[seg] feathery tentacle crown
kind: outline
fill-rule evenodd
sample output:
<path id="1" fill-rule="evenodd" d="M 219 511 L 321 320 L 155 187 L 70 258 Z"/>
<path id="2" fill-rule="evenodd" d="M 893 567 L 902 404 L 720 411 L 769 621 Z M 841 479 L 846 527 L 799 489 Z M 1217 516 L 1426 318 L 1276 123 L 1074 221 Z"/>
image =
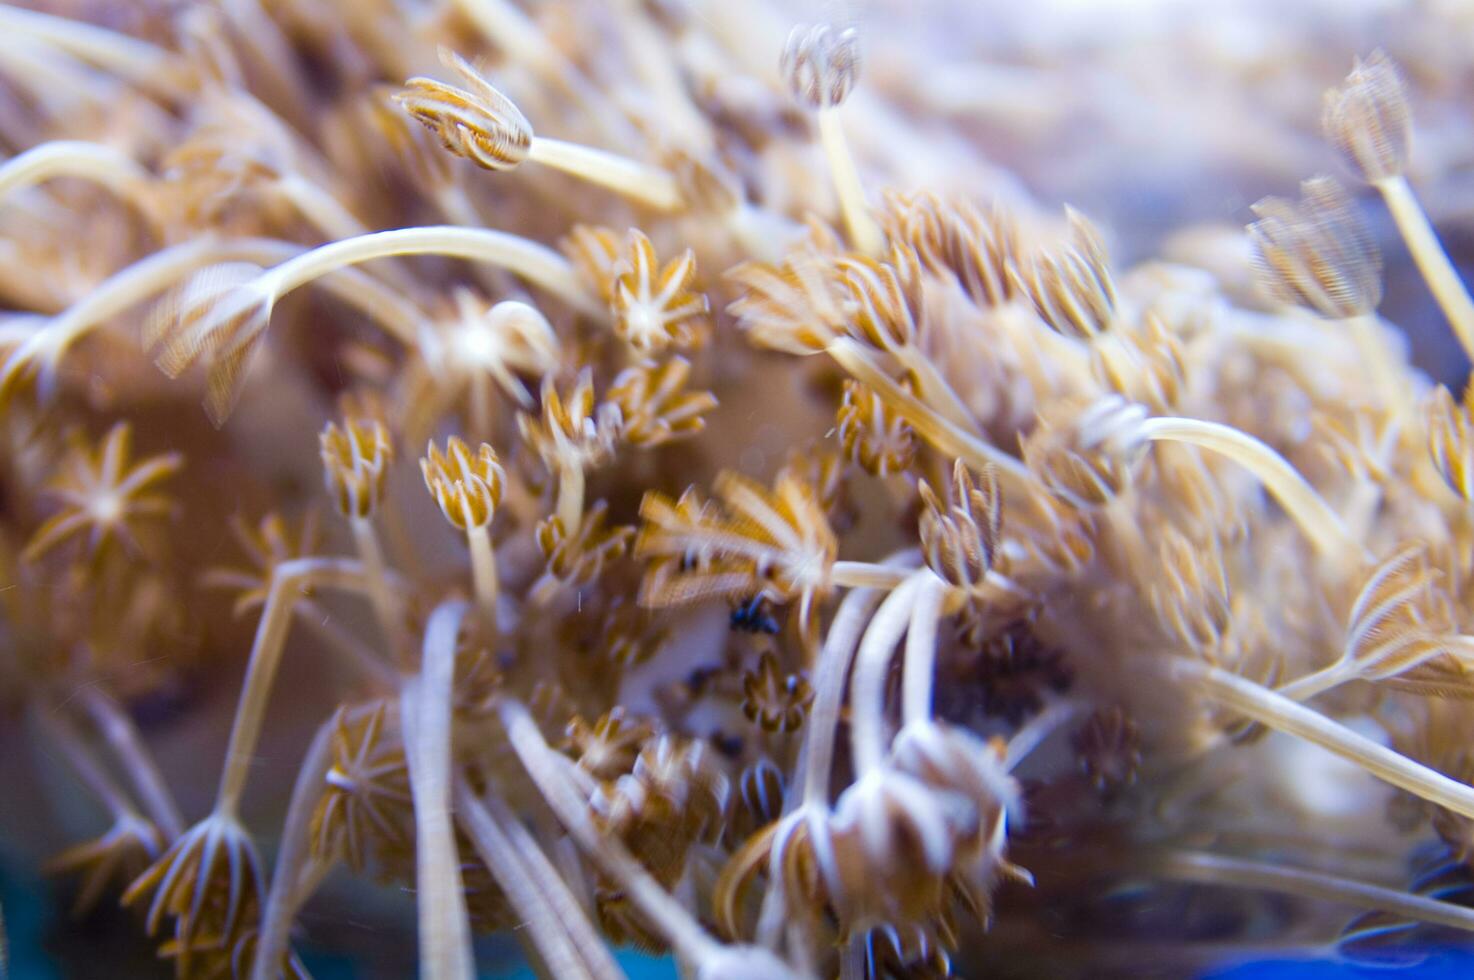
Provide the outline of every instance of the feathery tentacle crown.
<path id="1" fill-rule="evenodd" d="M 1032 261 L 1010 271 L 1016 280 L 1015 288 L 1029 298 L 1039 316 L 1049 327 L 1064 335 L 1088 340 L 1110 329 L 1114 321 L 1117 297 L 1105 250 L 1098 231 L 1081 213 L 1067 207 L 1070 239 L 1067 244 L 1035 254 Z"/>
<path id="2" fill-rule="evenodd" d="M 514 103 L 494 87 L 474 68 L 457 54 L 442 47 L 440 54 L 442 63 L 460 76 L 468 88 L 458 88 L 433 79 L 418 76 L 407 80 L 404 91 L 395 94 L 395 100 L 439 138 L 447 150 L 488 170 L 496 171 L 513 169 L 522 163 L 530 152 L 533 136 L 532 127 Z"/>
<path id="3" fill-rule="evenodd" d="M 692 292 L 696 271 L 695 255 L 689 248 L 660 267 L 650 238 L 637 229 L 630 229 L 623 254 L 612 265 L 613 293 L 610 299 L 616 333 L 640 353 L 647 354 L 671 347 L 687 349 L 697 344 L 708 327 L 709 302 L 705 294 Z"/>
<path id="4" fill-rule="evenodd" d="M 1462 401 L 1456 400 L 1447 388 L 1440 385 L 1429 396 L 1425 411 L 1429 451 L 1436 469 L 1450 489 L 1468 502 L 1474 502 L 1474 413 L 1474 406 L 1470 400 L 1470 389 L 1466 389 Z"/>
<path id="5" fill-rule="evenodd" d="M 1382 264 L 1379 249 L 1351 200 L 1333 178 L 1319 177 L 1301 183 L 1302 201 L 1298 203 L 1279 198 L 1266 198 L 1252 206 L 1257 219 L 1248 229 L 1261 284 L 1277 301 L 1305 306 L 1329 318 L 1347 318 L 1372 313 L 1382 298 Z"/>

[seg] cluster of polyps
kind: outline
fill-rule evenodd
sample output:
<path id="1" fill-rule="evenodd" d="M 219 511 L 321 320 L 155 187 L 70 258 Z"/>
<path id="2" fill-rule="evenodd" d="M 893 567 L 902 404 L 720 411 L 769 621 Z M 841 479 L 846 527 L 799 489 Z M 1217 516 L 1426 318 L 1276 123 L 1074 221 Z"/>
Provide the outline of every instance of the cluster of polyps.
<path id="1" fill-rule="evenodd" d="M 183 976 L 292 972 L 291 926 L 337 864 L 415 888 L 422 973 L 472 976 L 472 932 L 518 925 L 542 970 L 555 977 L 619 977 L 608 942 L 666 949 L 695 977 L 933 975 L 954 957 L 1041 956 L 1029 941 L 1107 899 L 1121 875 L 1197 883 L 1210 902 L 1241 886 L 1296 895 L 1313 925 L 1340 905 L 1469 931 L 1474 914 L 1437 896 L 1340 873 L 1335 851 L 1309 849 L 1315 802 L 1284 790 L 1291 753 L 1254 748 L 1270 732 L 1316 744 L 1399 791 L 1399 824 L 1443 840 L 1460 863 L 1474 851 L 1470 693 L 1474 470 L 1469 398 L 1426 389 L 1375 316 L 1383 266 L 1352 202 L 1328 177 L 1307 181 L 1303 201 L 1265 200 L 1249 233 L 1269 299 L 1319 314 L 1246 312 L 1176 269 L 1117 279 L 1099 230 L 1070 210 L 1061 236 L 1039 215 L 924 187 L 886 188 L 884 159 L 850 150 L 855 131 L 923 152 L 926 140 L 863 84 L 858 34 L 825 24 L 791 31 L 774 81 L 741 70 L 768 9 L 685 19 L 676 4 L 611 4 L 586 27 L 540 24 L 507 0 L 461 0 L 423 20 L 379 4 L 341 5 L 337 20 L 183 5 L 167 47 L 41 13 L 1 13 L 0 70 L 34 95 L 58 80 L 85 78 L 74 105 L 36 98 L 0 120 L 0 135 L 29 148 L 0 167 L 0 208 L 29 206 L 63 224 L 87 255 L 67 262 L 74 289 L 0 325 L 5 657 L 42 734 L 109 813 L 108 830 L 56 858 L 89 903 L 116 887 Z M 235 594 L 234 612 L 256 623 L 213 810 L 188 827 L 126 704 L 229 652 L 193 609 L 195 579 Z M 1374 56 L 1328 97 L 1325 126 L 1353 169 L 1381 192 L 1459 338 L 1474 350 L 1474 309 L 1409 190 L 1407 96 L 1391 63 Z M 304 752 L 270 873 L 242 810 L 278 669 L 287 651 L 340 656 L 347 679 Z M 1379 811 L 1329 837 L 1397 864 L 1412 845 L 1387 834 Z M 352 539 L 352 557 L 331 553 L 301 497 L 320 479 Z M 219 568 L 192 530 L 232 516 L 249 565 Z M 88 132 L 118 95 L 141 120 L 120 144 Z M 50 228 L 13 253 L 37 261 L 37 284 L 69 281 L 41 264 Z M 145 306 L 142 343 L 163 372 L 140 371 L 131 315 Z M 217 433 L 171 405 L 199 393 Z M 93 243 L 84 230 L 105 218 L 132 233 Z M 319 475 L 294 462 L 319 428 Z M 1143 938 L 1140 907 L 1118 916 L 1125 940 Z M 264 517 L 223 513 L 239 500 L 271 500 Z"/>

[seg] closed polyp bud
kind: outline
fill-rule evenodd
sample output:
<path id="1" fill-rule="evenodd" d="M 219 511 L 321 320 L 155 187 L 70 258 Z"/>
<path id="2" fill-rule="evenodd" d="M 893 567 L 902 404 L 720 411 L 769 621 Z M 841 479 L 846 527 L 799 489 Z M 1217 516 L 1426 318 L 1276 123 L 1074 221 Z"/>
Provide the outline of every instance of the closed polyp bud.
<path id="1" fill-rule="evenodd" d="M 796 27 L 790 34 L 781 59 L 780 68 L 795 96 L 817 108 L 833 107 L 843 102 L 853 87 L 858 75 L 860 60 L 857 34 L 853 28 L 840 30 L 826 24 Z"/>
<path id="2" fill-rule="evenodd" d="M 320 455 L 323 463 L 325 487 L 345 516 L 363 518 L 372 515 L 382 494 L 388 465 L 392 458 L 392 447 L 387 430 L 381 422 L 369 419 L 349 419 L 341 428 L 329 422 L 320 435 Z"/>
<path id="3" fill-rule="evenodd" d="M 1406 167 L 1409 149 L 1410 117 L 1404 85 L 1398 68 L 1379 50 L 1364 62 L 1358 61 L 1343 83 L 1326 94 L 1322 125 L 1328 138 L 1353 170 L 1370 183 L 1400 176 Z"/>
<path id="4" fill-rule="evenodd" d="M 995 474 L 991 468 L 986 469 L 976 481 L 970 470 L 959 460 L 954 465 L 951 507 L 945 506 L 925 481 L 918 484 L 922 502 L 920 535 L 925 563 L 943 580 L 970 592 L 979 589 L 993 565 L 1002 537 L 1001 496 Z"/>
<path id="5" fill-rule="evenodd" d="M 427 486 L 448 521 L 462 530 L 483 527 L 490 522 L 502 496 L 505 474 L 492 447 L 484 442 L 473 455 L 466 443 L 457 437 L 450 437 L 443 454 L 431 441 L 427 449 L 427 456 L 421 459 L 421 468 Z"/>

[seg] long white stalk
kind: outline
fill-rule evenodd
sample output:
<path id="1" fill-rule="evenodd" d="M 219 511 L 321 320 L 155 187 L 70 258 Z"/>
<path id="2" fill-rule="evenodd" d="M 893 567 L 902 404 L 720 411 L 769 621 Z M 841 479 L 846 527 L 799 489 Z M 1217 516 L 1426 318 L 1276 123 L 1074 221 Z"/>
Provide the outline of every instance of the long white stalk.
<path id="1" fill-rule="evenodd" d="M 597 976 L 619 977 L 623 975 L 603 939 L 589 919 L 588 912 L 528 828 L 511 814 L 503 801 L 494 797 L 487 800 L 488 808 L 504 827 L 532 877 L 538 884 L 556 916 L 564 925 L 584 959 Z"/>
<path id="2" fill-rule="evenodd" d="M 884 236 L 869 210 L 862 184 L 839 117 L 840 106 L 831 106 L 820 109 L 817 115 L 822 145 L 828 160 L 847 233 L 854 248 L 863 254 L 878 258 L 884 250 Z"/>
<path id="3" fill-rule="evenodd" d="M 437 255 L 497 265 L 553 293 L 580 310 L 596 316 L 607 316 L 607 308 L 584 288 L 573 266 L 559 253 L 529 239 L 497 230 L 451 226 L 425 226 L 382 231 L 333 242 L 313 249 L 265 272 L 253 285 L 274 302 L 299 287 L 339 269 L 380 258 L 411 255 Z"/>
<path id="4" fill-rule="evenodd" d="M 608 188 L 655 209 L 668 212 L 680 210 L 685 205 L 677 181 L 669 172 L 616 154 L 570 142 L 542 137 L 534 137 L 529 148 L 528 159 Z"/>
<path id="5" fill-rule="evenodd" d="M 530 874 L 506 830 L 468 786 L 462 776 L 455 779 L 454 796 L 457 818 L 517 916 L 522 920 L 543 965 L 552 976 L 577 980 L 595 977 L 594 972 L 582 958 L 564 924 Z M 623 976 L 617 971 L 603 976 Z"/>
<path id="6" fill-rule="evenodd" d="M 232 727 L 214 811 L 216 816 L 232 821 L 237 821 L 239 801 L 251 768 L 265 710 L 292 619 L 292 607 L 308 588 L 334 588 L 366 593 L 368 588 L 367 577 L 360 562 L 342 559 L 304 558 L 281 563 L 273 570 L 271 583 L 255 636 Z"/>
<path id="7" fill-rule="evenodd" d="M 885 690 L 888 671 L 895 648 L 909 622 L 915 595 L 927 576 L 934 576 L 930 569 L 915 573 L 886 597 L 865 632 L 856 655 L 851 687 L 851 744 L 857 770 L 861 773 L 882 767 L 886 753 Z"/>
<path id="8" fill-rule="evenodd" d="M 1423 922 L 1446 926 L 1468 932 L 1474 932 L 1474 909 L 1399 890 L 1270 862 L 1256 861 L 1192 851 L 1168 851 L 1148 857 L 1143 866 L 1152 873 L 1176 880 L 1271 891 L 1362 908 L 1390 912 Z"/>
<path id="9" fill-rule="evenodd" d="M 331 765 L 331 740 L 334 726 L 331 718 L 320 726 L 305 754 L 294 785 L 258 933 L 255 958 L 251 967 L 250 980 L 277 980 L 281 960 L 287 954 L 291 925 L 300 904 L 307 897 L 298 887 L 300 873 L 310 859 L 311 817 L 326 784 L 325 780 Z"/>
<path id="10" fill-rule="evenodd" d="M 451 813 L 452 792 L 451 775 L 453 688 L 457 635 L 470 606 L 460 601 L 447 601 L 435 608 L 426 626 L 419 674 L 408 679 L 402 688 L 400 702 L 415 815 L 415 850 L 420 976 L 442 980 L 470 980 L 475 974 L 468 915 Z"/>
<path id="11" fill-rule="evenodd" d="M 558 819 L 582 850 L 621 888 L 640 911 L 670 944 L 677 956 L 694 965 L 721 956 L 722 948 L 687 910 L 652 877 L 618 839 L 601 835 L 562 766 L 569 760 L 551 751 L 527 709 L 514 699 L 502 699 L 497 707 L 512 747 L 527 772 Z"/>
<path id="12" fill-rule="evenodd" d="M 872 588 L 856 588 L 847 594 L 841 602 L 824 640 L 814 672 L 815 698 L 808 722 L 804 727 L 804 740 L 799 750 L 800 770 L 804 777 L 799 792 L 789 792 L 785 801 L 785 812 L 790 812 L 802 804 L 827 805 L 835 738 L 843 703 L 846 680 L 854 653 L 865 626 L 881 596 Z"/>
<path id="13" fill-rule="evenodd" d="M 1372 559 L 1369 552 L 1351 537 L 1337 514 L 1288 461 L 1261 440 L 1230 426 L 1196 419 L 1160 417 L 1141 422 L 1140 435 L 1147 440 L 1186 443 L 1224 455 L 1250 470 L 1309 538 L 1323 556 L 1353 570 Z"/>
<path id="14" fill-rule="evenodd" d="M 1464 817 L 1474 818 L 1474 788 L 1421 764 L 1321 714 L 1275 692 L 1216 667 L 1193 660 L 1177 659 L 1167 666 L 1171 676 L 1188 681 L 1212 699 L 1273 730 L 1299 737 L 1346 759 L 1377 778 Z"/>
<path id="15" fill-rule="evenodd" d="M 55 140 L 40 144 L 13 157 L 0 166 L 0 205 L 11 195 L 49 180 L 63 177 L 83 179 L 99 184 L 130 203 L 145 205 L 151 175 L 130 155 L 114 147 L 94 142 L 75 140 Z"/>
<path id="16" fill-rule="evenodd" d="M 122 706 L 97 686 L 87 685 L 82 688 L 81 700 L 93 723 L 103 735 L 121 762 L 147 815 L 171 841 L 183 833 L 183 822 L 176 802 L 155 760 L 144 744 L 135 725 Z"/>
<path id="17" fill-rule="evenodd" d="M 1375 183 L 1396 223 L 1420 271 L 1468 356 L 1474 359 L 1474 302 L 1460 278 L 1405 177 L 1398 175 Z"/>
<path id="18" fill-rule="evenodd" d="M 902 679 L 902 716 L 904 724 L 929 721 L 932 715 L 932 707 L 938 626 L 947 589 L 946 583 L 935 575 L 921 579 L 907 632 Z"/>

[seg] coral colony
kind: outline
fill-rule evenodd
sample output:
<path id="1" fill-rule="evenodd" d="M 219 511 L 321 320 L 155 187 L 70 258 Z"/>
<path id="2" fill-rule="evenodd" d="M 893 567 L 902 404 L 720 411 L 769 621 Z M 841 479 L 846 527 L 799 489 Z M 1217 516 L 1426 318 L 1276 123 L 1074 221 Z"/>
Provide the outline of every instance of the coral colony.
<path id="1" fill-rule="evenodd" d="M 81 909 L 114 902 L 181 977 L 295 975 L 330 902 L 381 888 L 411 894 L 418 916 L 403 927 L 425 977 L 472 977 L 474 935 L 509 930 L 543 976 L 622 977 L 619 947 L 666 953 L 691 978 L 930 977 L 1026 963 L 1043 948 L 1084 970 L 1105 955 L 1185 965 L 1271 948 L 1349 955 L 1451 941 L 1474 929 L 1466 869 L 1474 850 L 1474 423 L 1474 403 L 1416 373 L 1378 310 L 1384 270 L 1361 210 L 1380 194 L 1454 336 L 1474 353 L 1474 307 L 1410 186 L 1410 98 L 1396 64 L 1370 53 L 1325 97 L 1324 131 L 1346 168 L 1256 205 L 1246 241 L 1263 288 L 1251 299 L 1204 291 L 1180 266 L 1124 276 L 1090 220 L 902 182 L 876 154 L 851 151 L 872 113 L 904 128 L 866 78 L 857 29 L 704 13 L 668 0 L 544 3 L 153 3 L 109 26 L 56 13 L 0 7 L 3 262 L 0 647 L 7 705 L 95 803 L 95 832 L 51 859 Z M 218 721 L 224 750 L 166 777 L 148 707 L 166 694 L 239 681 Z M 284 744 L 279 667 L 311 658 L 335 703 Z M 1315 786 L 1332 780 L 1360 793 L 1357 820 L 1328 831 Z M 262 755 L 299 772 L 266 809 Z"/>

